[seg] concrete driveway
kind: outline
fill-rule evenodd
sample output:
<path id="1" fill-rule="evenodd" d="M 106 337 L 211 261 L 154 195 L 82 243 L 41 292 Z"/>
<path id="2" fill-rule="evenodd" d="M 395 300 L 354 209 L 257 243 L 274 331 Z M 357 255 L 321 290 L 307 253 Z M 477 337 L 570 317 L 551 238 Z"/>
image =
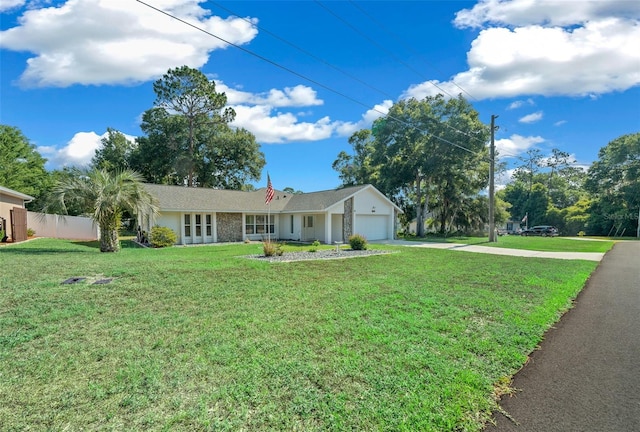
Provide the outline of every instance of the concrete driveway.
<path id="1" fill-rule="evenodd" d="M 603 253 L 581 252 L 549 252 L 502 248 L 477 245 L 470 245 L 451 243 L 423 242 L 400 240 L 390 240 L 378 242 L 372 241 L 371 243 L 385 244 L 427 248 L 444 249 L 456 251 L 512 256 L 546 258 L 572 260 L 578 260 L 601 261 L 605 254 Z"/>

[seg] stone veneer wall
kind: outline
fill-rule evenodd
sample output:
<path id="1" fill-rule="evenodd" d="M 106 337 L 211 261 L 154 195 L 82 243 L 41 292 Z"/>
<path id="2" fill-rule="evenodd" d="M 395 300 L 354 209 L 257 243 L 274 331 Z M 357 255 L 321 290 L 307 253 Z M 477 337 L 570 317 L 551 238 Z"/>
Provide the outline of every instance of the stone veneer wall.
<path id="1" fill-rule="evenodd" d="M 216 222 L 217 228 L 216 230 L 218 242 L 235 242 L 243 240 L 243 221 L 241 213 L 216 213 Z"/>
<path id="2" fill-rule="evenodd" d="M 343 241 L 348 243 L 349 238 L 353 233 L 353 197 L 344 202 L 343 225 Z"/>

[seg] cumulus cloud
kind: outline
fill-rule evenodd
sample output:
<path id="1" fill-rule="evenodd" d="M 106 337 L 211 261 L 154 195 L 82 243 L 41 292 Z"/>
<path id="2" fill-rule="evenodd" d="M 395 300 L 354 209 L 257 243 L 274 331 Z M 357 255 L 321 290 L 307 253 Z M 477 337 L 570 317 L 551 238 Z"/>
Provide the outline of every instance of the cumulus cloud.
<path id="1" fill-rule="evenodd" d="M 521 123 L 534 123 L 542 119 L 543 117 L 543 112 L 541 111 L 537 111 L 539 112 L 532 113 L 524 116 L 519 119 L 520 124 Z"/>
<path id="2" fill-rule="evenodd" d="M 274 108 L 267 105 L 257 105 L 253 106 L 239 105 L 234 107 L 236 115 L 233 126 L 247 129 L 255 135 L 258 142 L 265 143 L 277 143 L 311 141 L 315 141 L 330 138 L 338 124 L 331 121 L 329 117 L 324 117 L 314 122 L 300 122 L 297 116 L 292 113 L 280 112 L 273 112 Z"/>
<path id="3" fill-rule="evenodd" d="M 270 144 L 317 141 L 326 139 L 335 135 L 342 136 L 348 136 L 357 130 L 371 126 L 374 120 L 386 114 L 393 104 L 392 100 L 386 100 L 365 112 L 359 121 L 355 122 L 332 120 L 327 116 L 314 121 L 301 121 L 301 117 L 313 117 L 314 113 L 310 109 L 296 112 L 286 112 L 286 108 L 303 108 L 323 105 L 324 101 L 317 98 L 317 93 L 313 88 L 302 85 L 253 93 L 230 87 L 220 80 L 216 80 L 216 90 L 227 95 L 228 104 L 235 109 L 236 117 L 232 126 L 246 129 L 255 135 L 258 142 Z"/>
<path id="4" fill-rule="evenodd" d="M 507 109 L 510 110 L 517 109 L 523 106 L 529 105 L 531 106 L 535 105 L 535 102 L 530 98 L 526 100 L 517 100 L 513 102 L 509 105 Z"/>
<path id="5" fill-rule="evenodd" d="M 211 51 L 227 48 L 227 44 L 185 25 L 142 4 L 131 0 L 69 0 L 60 6 L 28 10 L 20 17 L 18 26 L 0 32 L 0 48 L 35 53 L 34 57 L 28 59 L 26 69 L 20 79 L 21 85 L 35 87 L 64 87 L 76 84 L 90 85 L 109 84 L 131 84 L 146 81 L 161 76 L 167 69 L 181 65 L 198 68 L 205 64 Z M 247 20 L 233 17 L 225 19 L 215 16 L 209 16 L 209 12 L 198 5 L 203 0 L 156 0 L 153 5 L 235 44 L 245 44 L 256 36 L 258 30 L 250 23 L 257 23 L 256 19 Z"/>
<path id="6" fill-rule="evenodd" d="M 510 157 L 517 157 L 521 154 L 526 152 L 527 150 L 540 143 L 545 142 L 545 139 L 539 136 L 530 136 L 526 137 L 517 134 L 513 134 L 508 138 L 500 139 L 495 141 L 496 150 L 500 156 L 509 158 Z"/>
<path id="7" fill-rule="evenodd" d="M 10 10 L 14 8 L 17 8 L 25 4 L 25 0 L 3 0 L 3 1 L 0 5 L 0 12 L 4 12 Z"/>
<path id="8" fill-rule="evenodd" d="M 461 27 L 480 27 L 488 23 L 496 26 L 481 30 L 467 54 L 468 70 L 458 73 L 445 83 L 435 80 L 414 85 L 405 91 L 404 96 L 421 98 L 441 92 L 435 85 L 452 94 L 457 94 L 456 88 L 461 87 L 479 99 L 528 95 L 561 96 L 587 96 L 625 90 L 640 84 L 640 51 L 636 47 L 640 34 L 640 2 L 618 1 L 591 1 L 579 2 L 569 1 L 487 0 L 479 3 L 472 9 L 459 12 L 454 23 Z"/>
<path id="9" fill-rule="evenodd" d="M 99 135 L 92 131 L 90 132 L 78 132 L 68 141 L 64 147 L 58 148 L 51 146 L 41 146 L 37 148 L 38 152 L 48 159 L 48 164 L 55 167 L 68 166 L 84 167 L 89 165 L 97 149 L 100 148 L 102 139 L 108 137 L 108 132 Z M 130 141 L 135 143 L 135 137 L 125 134 L 123 135 Z"/>
<path id="10" fill-rule="evenodd" d="M 311 88 L 303 85 L 299 85 L 292 87 L 287 87 L 283 90 L 277 89 L 272 89 L 264 93 L 251 93 L 229 87 L 221 81 L 216 81 L 216 91 L 226 93 L 228 104 L 233 105 L 241 104 L 260 105 L 268 105 L 272 107 L 303 107 L 323 105 L 324 101 L 317 98 L 317 92 Z"/>
<path id="11" fill-rule="evenodd" d="M 384 100 L 383 102 L 366 111 L 358 122 L 342 122 L 337 128 L 336 132 L 341 136 L 350 136 L 355 132 L 361 129 L 370 128 L 373 122 L 377 119 L 387 114 L 389 110 L 393 105 L 393 101 L 389 100 Z"/>
<path id="12" fill-rule="evenodd" d="M 551 26 L 570 26 L 583 23 L 602 16 L 606 16 L 623 18 L 640 15 L 640 3 L 627 0 L 588 0 L 574 1 L 540 0 L 535 1 L 527 0 L 481 0 L 473 8 L 460 11 L 456 14 L 454 24 L 459 27 L 479 28 L 486 24 L 521 26 L 536 24 Z"/>

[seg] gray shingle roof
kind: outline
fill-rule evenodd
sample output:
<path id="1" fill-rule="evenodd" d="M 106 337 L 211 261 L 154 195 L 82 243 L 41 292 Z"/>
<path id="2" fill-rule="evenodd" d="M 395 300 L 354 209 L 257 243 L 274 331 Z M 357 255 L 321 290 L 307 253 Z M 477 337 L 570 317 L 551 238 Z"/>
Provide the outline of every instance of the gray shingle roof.
<path id="1" fill-rule="evenodd" d="M 145 189 L 158 199 L 161 211 L 194 211 L 217 212 L 265 212 L 270 209 L 265 203 L 265 188 L 252 191 L 221 190 L 204 188 L 193 188 L 152 184 L 145 184 Z M 270 212 L 279 212 L 323 211 L 332 205 L 345 199 L 368 186 L 364 185 L 332 190 L 300 194 L 293 194 L 276 190 L 274 199 L 271 201 Z"/>

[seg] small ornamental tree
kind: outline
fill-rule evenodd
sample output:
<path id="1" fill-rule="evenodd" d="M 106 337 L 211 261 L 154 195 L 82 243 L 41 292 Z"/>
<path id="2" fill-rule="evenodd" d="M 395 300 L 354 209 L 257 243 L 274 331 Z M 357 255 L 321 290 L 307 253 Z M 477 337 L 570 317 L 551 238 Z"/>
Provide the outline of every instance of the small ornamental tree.
<path id="1" fill-rule="evenodd" d="M 118 232 L 123 212 L 127 211 L 131 214 L 146 214 L 155 215 L 158 211 L 155 198 L 146 191 L 142 182 L 142 178 L 138 173 L 128 170 L 113 172 L 95 169 L 88 171 L 74 170 L 70 176 L 58 182 L 52 191 L 50 197 L 51 201 L 45 206 L 44 212 L 58 212 L 67 213 L 67 203 L 73 203 L 83 209 L 96 223 L 100 229 L 100 252 L 116 252 L 120 250 Z"/>

